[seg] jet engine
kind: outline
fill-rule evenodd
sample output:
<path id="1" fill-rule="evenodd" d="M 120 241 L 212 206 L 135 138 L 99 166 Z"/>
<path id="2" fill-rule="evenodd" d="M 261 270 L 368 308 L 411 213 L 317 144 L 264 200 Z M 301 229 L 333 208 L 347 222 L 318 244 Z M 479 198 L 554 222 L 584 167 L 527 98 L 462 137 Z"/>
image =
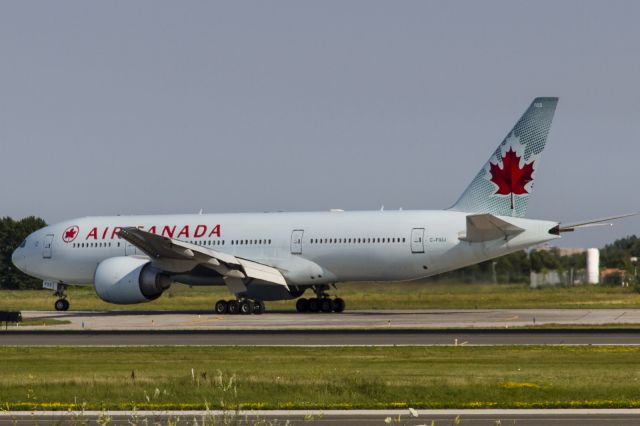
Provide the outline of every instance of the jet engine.
<path id="1" fill-rule="evenodd" d="M 148 259 L 126 256 L 128 257 L 115 257 L 106 259 L 99 263 L 95 273 L 94 284 L 97 295 L 106 302 L 118 304 L 132 304 L 151 301 L 158 298 L 172 283 L 170 277 L 151 265 Z"/>

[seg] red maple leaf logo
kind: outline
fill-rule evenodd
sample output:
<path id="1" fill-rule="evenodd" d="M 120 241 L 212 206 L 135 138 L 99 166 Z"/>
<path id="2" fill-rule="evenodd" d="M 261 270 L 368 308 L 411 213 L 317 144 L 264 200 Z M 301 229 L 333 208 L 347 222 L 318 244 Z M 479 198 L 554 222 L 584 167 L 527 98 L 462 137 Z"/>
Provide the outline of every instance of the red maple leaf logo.
<path id="1" fill-rule="evenodd" d="M 77 226 L 72 226 L 63 231 L 62 238 L 64 242 L 68 243 L 73 241 L 77 236 L 79 232 L 79 227 Z"/>
<path id="2" fill-rule="evenodd" d="M 525 187 L 533 179 L 532 174 L 534 170 L 534 160 L 520 168 L 519 166 L 521 158 L 517 156 L 516 152 L 511 148 L 506 152 L 502 158 L 502 169 L 496 164 L 490 163 L 491 182 L 497 185 L 497 189 L 495 194 L 504 195 L 516 195 L 529 194 Z"/>

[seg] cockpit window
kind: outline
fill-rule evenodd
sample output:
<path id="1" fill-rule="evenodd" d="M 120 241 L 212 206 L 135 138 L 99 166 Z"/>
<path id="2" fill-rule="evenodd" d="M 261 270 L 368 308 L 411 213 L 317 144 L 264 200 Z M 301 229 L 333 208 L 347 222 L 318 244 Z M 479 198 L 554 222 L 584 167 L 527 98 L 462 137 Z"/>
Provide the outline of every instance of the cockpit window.
<path id="1" fill-rule="evenodd" d="M 23 240 L 19 247 L 22 248 L 24 248 L 26 244 L 26 240 L 27 242 L 26 238 L 25 240 Z"/>

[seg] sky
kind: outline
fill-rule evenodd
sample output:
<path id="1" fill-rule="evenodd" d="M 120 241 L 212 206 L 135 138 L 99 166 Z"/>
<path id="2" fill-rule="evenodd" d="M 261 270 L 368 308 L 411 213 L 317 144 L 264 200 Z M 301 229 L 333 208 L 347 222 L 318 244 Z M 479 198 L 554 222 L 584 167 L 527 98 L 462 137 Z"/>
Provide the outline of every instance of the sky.
<path id="1" fill-rule="evenodd" d="M 49 223 L 90 215 L 216 212 L 345 210 L 442 209 L 452 205 L 530 103 L 537 95 L 561 97 L 545 151 L 536 169 L 536 182 L 527 217 L 571 222 L 639 211 L 640 71 L 640 1 L 339 1 L 112 1 L 5 1 L 0 4 L 0 216 L 41 216 Z M 608 227 L 581 230 L 558 241 L 558 246 L 599 247 L 630 234 L 640 234 L 640 218 L 630 218 Z"/>

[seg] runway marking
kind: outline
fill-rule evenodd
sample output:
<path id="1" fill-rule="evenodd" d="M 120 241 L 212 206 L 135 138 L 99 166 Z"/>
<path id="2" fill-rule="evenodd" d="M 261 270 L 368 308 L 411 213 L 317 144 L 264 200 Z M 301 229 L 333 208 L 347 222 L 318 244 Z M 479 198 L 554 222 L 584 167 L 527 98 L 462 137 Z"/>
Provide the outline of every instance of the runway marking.
<path id="1" fill-rule="evenodd" d="M 199 324 L 208 323 L 212 321 L 222 321 L 226 318 L 222 317 L 218 316 L 218 317 L 209 318 L 192 321 L 185 322 L 181 322 L 180 324 L 186 326 L 191 325 L 195 325 Z"/>
<path id="2" fill-rule="evenodd" d="M 614 319 L 617 321 L 618 320 L 626 314 L 628 312 L 624 311 L 626 312 L 623 312 L 618 316 Z"/>
<path id="3" fill-rule="evenodd" d="M 491 317 L 492 320 L 501 321 L 514 321 L 519 319 L 521 318 L 517 315 L 511 315 L 513 316 L 501 317 Z"/>

